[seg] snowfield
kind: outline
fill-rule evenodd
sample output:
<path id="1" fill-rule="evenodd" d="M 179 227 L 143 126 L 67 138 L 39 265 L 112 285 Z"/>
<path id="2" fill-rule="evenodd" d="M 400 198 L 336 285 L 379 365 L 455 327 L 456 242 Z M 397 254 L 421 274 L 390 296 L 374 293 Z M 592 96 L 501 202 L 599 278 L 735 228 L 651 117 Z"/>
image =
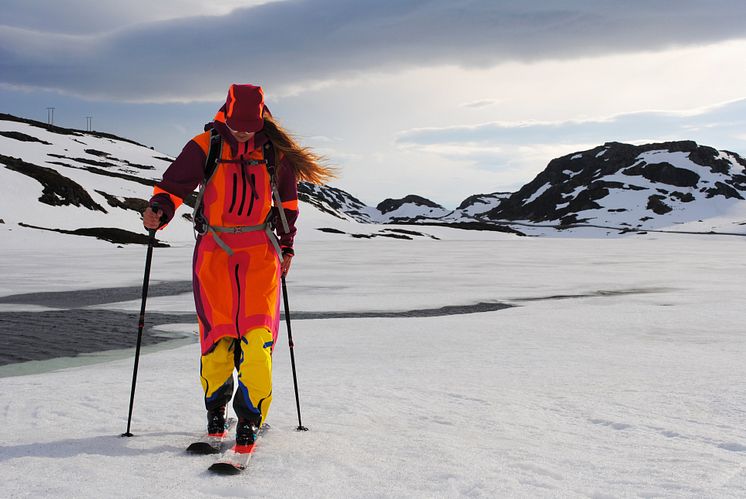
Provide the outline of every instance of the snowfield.
<path id="1" fill-rule="evenodd" d="M 198 497 L 347 498 L 571 497 L 575 498 L 746 497 L 746 326 L 743 302 L 746 291 L 746 238 L 738 236 L 650 233 L 583 227 L 570 230 L 515 223 L 516 228 L 535 237 L 422 225 L 383 225 L 351 221 L 375 219 L 373 209 L 332 189 L 301 205 L 296 255 L 288 282 L 292 312 L 343 312 L 347 318 L 294 320 L 293 327 L 303 422 L 311 431 L 299 433 L 284 322 L 274 356 L 274 400 L 268 421 L 271 425 L 247 471 L 236 478 L 207 475 L 212 458 L 188 456 L 183 449 L 205 429 L 195 323 L 162 324 L 157 330 L 183 338 L 145 349 L 140 364 L 132 430 L 135 438 L 119 438 L 126 427 L 137 323 L 131 325 L 131 349 L 0 366 L 0 479 L 3 498 Z M 23 173 L 0 166 L 0 295 L 141 286 L 146 247 L 21 227 L 18 222 L 49 228 L 115 227 L 144 234 L 136 206 L 124 202 L 149 198 L 151 188 L 124 175 L 159 178 L 169 159 L 143 146 L 85 134 L 61 135 L 24 123 L 1 121 L 0 153 L 40 166 Z M 699 199 L 682 204 L 647 227 L 683 231 L 743 233 L 746 205 L 741 199 Z M 151 283 L 190 280 L 193 235 L 183 207 L 160 237 L 172 247 L 155 249 Z M 74 205 L 52 206 L 40 202 L 43 168 L 50 168 L 79 183 L 107 213 Z M 604 210 L 592 213 L 600 224 L 645 215 L 645 198 L 628 192 L 610 196 Z M 190 293 L 149 298 L 148 312 L 194 312 Z M 50 310 L 52 303 L 0 303 L 0 313 Z M 91 305 L 99 311 L 139 311 L 137 300 Z M 355 217 L 321 212 L 336 202 L 359 211 Z M 681 155 L 648 154 L 693 169 Z M 656 188 L 641 177 L 624 176 L 622 181 Z M 490 207 L 502 193 L 493 193 L 474 205 Z M 90 321 L 79 328 L 103 328 Z"/>
<path id="2" fill-rule="evenodd" d="M 496 233 L 492 240 L 344 240 L 306 230 L 315 236 L 298 241 L 298 255 L 288 281 L 292 311 L 401 311 L 493 301 L 515 305 L 501 311 L 423 318 L 363 318 L 294 321 L 293 327 L 303 422 L 311 431 L 298 433 L 285 326 L 274 354 L 274 401 L 268 420 L 271 426 L 244 475 L 222 478 L 206 474 L 212 458 L 187 456 L 183 450 L 204 426 L 196 343 L 145 354 L 141 359 L 131 439 L 117 436 L 125 430 L 133 357 L 29 375 L 0 378 L 0 420 L 3 430 L 0 469 L 4 497 L 419 497 L 746 497 L 746 329 L 743 318 L 745 240 L 734 236 L 640 235 L 611 239 L 520 238 Z M 123 248 L 87 238 L 44 233 L 46 243 L 29 246 L 3 238 L 0 294 L 141 284 L 145 248 L 131 245 Z M 154 251 L 153 280 L 188 279 L 191 248 L 186 244 Z M 153 299 L 148 310 L 189 308 L 191 296 Z M 72 255 L 62 241 L 83 241 Z M 110 305 L 114 309 L 134 307 L 130 302 Z"/>

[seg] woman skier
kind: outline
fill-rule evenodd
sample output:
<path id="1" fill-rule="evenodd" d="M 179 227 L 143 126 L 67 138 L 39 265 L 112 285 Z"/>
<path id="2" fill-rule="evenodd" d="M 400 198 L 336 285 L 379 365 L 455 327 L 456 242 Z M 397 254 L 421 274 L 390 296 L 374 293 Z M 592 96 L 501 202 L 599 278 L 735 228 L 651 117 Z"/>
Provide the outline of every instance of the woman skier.
<path id="1" fill-rule="evenodd" d="M 201 348 L 200 379 L 204 391 L 209 435 L 224 435 L 226 426 L 226 404 L 232 400 L 237 417 L 236 446 L 253 445 L 258 429 L 266 418 L 272 398 L 271 357 L 279 326 L 279 280 L 289 271 L 294 254 L 293 245 L 298 208 L 297 184 L 299 180 L 320 184 L 334 176 L 330 169 L 320 164 L 320 157 L 300 145 L 273 119 L 264 103 L 262 87 L 244 84 L 232 84 L 225 103 L 204 131 L 189 141 L 156 185 L 149 206 L 143 214 L 143 225 L 149 229 L 161 228 L 173 218 L 175 210 L 200 185 L 193 216 L 197 237 L 193 260 L 193 290 L 199 325 Z M 233 368 L 237 370 L 238 386 L 234 395 Z"/>

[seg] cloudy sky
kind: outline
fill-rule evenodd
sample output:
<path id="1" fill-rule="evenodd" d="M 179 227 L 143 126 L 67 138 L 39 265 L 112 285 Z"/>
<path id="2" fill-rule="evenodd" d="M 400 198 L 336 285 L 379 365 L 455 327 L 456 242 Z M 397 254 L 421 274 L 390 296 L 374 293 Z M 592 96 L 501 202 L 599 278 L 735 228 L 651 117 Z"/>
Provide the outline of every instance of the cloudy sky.
<path id="1" fill-rule="evenodd" d="M 686 139 L 746 154 L 746 2 L 739 0 L 409 0 L 288 0 L 284 1 L 204 0 L 0 0 L 0 111 L 45 121 L 48 107 L 55 107 L 55 124 L 85 129 L 87 116 L 92 116 L 95 129 L 120 134 L 173 155 L 213 116 L 231 82 L 250 82 L 264 86 L 273 113 L 308 145 L 325 154 L 342 172 L 335 184 L 374 206 L 384 198 L 416 193 L 452 208 L 470 194 L 514 190 L 532 179 L 552 158 L 612 141 L 641 142 Z"/>

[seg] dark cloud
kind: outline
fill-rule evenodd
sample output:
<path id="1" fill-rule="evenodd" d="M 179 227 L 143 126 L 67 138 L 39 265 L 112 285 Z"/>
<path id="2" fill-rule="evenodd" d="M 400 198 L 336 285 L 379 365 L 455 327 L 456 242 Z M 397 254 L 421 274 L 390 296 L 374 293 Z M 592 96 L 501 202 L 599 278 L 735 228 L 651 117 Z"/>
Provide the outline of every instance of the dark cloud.
<path id="1" fill-rule="evenodd" d="M 2 0 L 3 18 L 2 25 L 48 32 L 73 34 L 78 33 L 107 31 L 133 22 L 145 20 L 138 12 L 142 12 L 145 8 L 138 8 L 123 2 L 116 3 L 109 0 L 92 1 L 88 0 Z"/>
<path id="2" fill-rule="evenodd" d="M 51 89 L 91 97 L 139 100 L 155 100 L 199 97 L 225 87 L 230 81 L 251 81 L 285 88 L 310 82 L 340 78 L 372 70 L 389 71 L 407 67 L 451 64 L 466 67 L 485 67 L 511 60 L 531 61 L 642 50 L 656 50 L 678 45 L 701 44 L 746 36 L 746 2 L 731 0 L 627 0 L 571 0 L 562 2 L 477 0 L 357 0 L 311 0 L 273 3 L 254 7 L 237 9 L 225 16 L 183 18 L 178 20 L 131 25 L 103 35 L 69 36 L 0 26 L 0 84 Z M 90 33 L 100 32 L 100 28 L 91 26 Z"/>

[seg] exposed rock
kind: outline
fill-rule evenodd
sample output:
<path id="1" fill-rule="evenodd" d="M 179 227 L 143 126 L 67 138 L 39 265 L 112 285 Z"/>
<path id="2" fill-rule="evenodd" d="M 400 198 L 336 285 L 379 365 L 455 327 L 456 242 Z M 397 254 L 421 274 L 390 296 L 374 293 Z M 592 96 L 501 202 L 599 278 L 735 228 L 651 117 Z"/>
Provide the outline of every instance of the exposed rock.
<path id="1" fill-rule="evenodd" d="M 100 211 L 106 213 L 106 210 L 95 202 L 84 188 L 72 180 L 62 175 L 55 170 L 25 162 L 17 158 L 0 155 L 0 162 L 4 163 L 8 169 L 21 173 L 37 180 L 43 187 L 43 191 L 39 201 L 52 206 L 62 206 L 67 205 L 82 206 L 94 211 Z"/>
<path id="2" fill-rule="evenodd" d="M 121 161 L 129 166 L 142 170 L 154 170 L 155 168 L 154 166 L 135 163 L 131 162 L 127 160 L 121 160 Z"/>
<path id="3" fill-rule="evenodd" d="M 457 210 L 465 210 L 473 206 L 483 204 L 481 205 L 486 205 L 496 200 L 500 200 L 509 197 L 511 193 L 509 192 L 494 192 L 496 193 L 484 194 L 477 194 L 470 196 L 463 201 L 461 203 L 457 208 Z"/>
<path id="4" fill-rule="evenodd" d="M 661 195 L 651 195 L 648 199 L 647 209 L 651 210 L 657 214 L 661 215 L 672 211 L 672 208 L 664 203 L 663 201 L 665 197 Z"/>
<path id="5" fill-rule="evenodd" d="M 675 191 L 670 194 L 671 199 L 672 198 L 680 200 L 679 201 L 687 203 L 695 200 L 695 198 L 691 192 L 684 193 L 676 191 Z"/>
<path id="6" fill-rule="evenodd" d="M 14 131 L 0 131 L 0 136 L 4 136 L 13 139 L 24 142 L 35 142 L 40 143 L 46 145 L 53 145 L 50 143 L 45 141 L 29 135 L 20 132 Z"/>
<path id="7" fill-rule="evenodd" d="M 711 188 L 705 190 L 707 198 L 711 198 L 718 195 L 728 198 L 744 199 L 738 191 L 732 187 L 728 185 L 721 182 L 716 182 L 715 187 Z"/>
<path id="8" fill-rule="evenodd" d="M 424 206 L 430 208 L 445 210 L 442 206 L 430 200 L 420 196 L 414 195 L 409 195 L 400 199 L 392 199 L 390 198 L 386 199 L 377 205 L 376 208 L 383 214 L 389 213 L 395 211 L 406 204 L 412 204 L 418 206 Z"/>
<path id="9" fill-rule="evenodd" d="M 117 178 L 134 182 L 151 187 L 155 185 L 156 181 L 154 180 L 143 178 L 133 175 L 115 172 L 91 166 L 92 167 L 86 167 L 78 166 L 68 163 L 61 162 L 47 161 L 47 163 L 54 164 L 65 167 L 83 170 L 100 175 Z M 187 203 L 186 199 L 184 203 Z"/>
<path id="10" fill-rule="evenodd" d="M 35 226 L 19 222 L 19 226 L 36 229 L 65 234 L 86 236 L 93 237 L 113 243 L 118 244 L 140 244 L 147 245 L 149 241 L 149 236 L 145 234 L 140 234 L 117 228 L 100 227 L 90 228 L 84 228 L 73 230 L 67 230 L 50 228 Z M 156 241 L 155 247 L 169 247 L 168 244 Z"/>
<path id="11" fill-rule="evenodd" d="M 642 163 L 626 169 L 622 170 L 623 174 L 631 176 L 638 175 L 654 182 L 658 182 L 680 187 L 695 187 L 700 180 L 700 176 L 691 170 L 676 167 L 664 161 L 663 163 L 649 164 Z"/>
<path id="12" fill-rule="evenodd" d="M 123 201 L 116 197 L 103 191 L 97 190 L 94 192 L 96 192 L 103 196 L 107 199 L 107 203 L 112 207 L 120 208 L 137 212 L 142 214 L 148 205 L 148 201 L 143 199 L 135 198 L 127 198 L 125 197 Z"/>
<path id="13" fill-rule="evenodd" d="M 118 165 L 110 162 L 93 160 L 85 158 L 75 158 L 63 155 L 51 153 L 47 155 L 49 156 L 61 159 L 66 159 L 78 163 L 95 166 L 104 167 L 104 168 L 117 167 Z"/>
<path id="14" fill-rule="evenodd" d="M 93 149 L 85 149 L 84 151 L 88 154 L 101 157 L 108 157 L 111 155 L 110 154 L 106 152 Z"/>
<path id="15" fill-rule="evenodd" d="M 396 239 L 407 240 L 413 240 L 413 238 L 407 235 L 402 234 L 390 233 L 377 233 L 379 234 L 374 234 L 374 237 L 384 237 Z"/>
<path id="16" fill-rule="evenodd" d="M 424 221 L 418 225 L 424 225 L 438 227 L 448 227 L 471 230 L 488 231 L 509 233 L 521 236 L 525 236 L 525 234 L 507 225 L 488 222 L 480 222 L 476 221 L 470 222 L 442 222 Z M 398 223 L 402 224 L 404 223 L 409 224 L 412 222 L 393 222 L 394 224 Z"/>

